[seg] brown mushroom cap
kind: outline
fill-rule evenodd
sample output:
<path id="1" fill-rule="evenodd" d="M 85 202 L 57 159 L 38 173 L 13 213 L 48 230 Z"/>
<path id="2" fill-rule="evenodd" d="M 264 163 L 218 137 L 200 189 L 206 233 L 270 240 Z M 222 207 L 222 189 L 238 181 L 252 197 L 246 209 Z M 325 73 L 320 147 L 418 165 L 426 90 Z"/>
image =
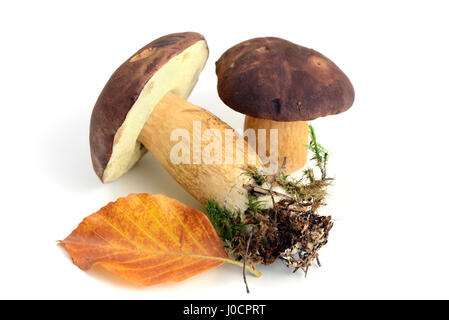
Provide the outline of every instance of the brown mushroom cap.
<path id="1" fill-rule="evenodd" d="M 330 60 L 318 52 L 279 38 L 270 37 L 251 39 L 236 45 L 225 52 L 216 63 L 216 72 L 218 79 L 218 94 L 225 104 L 237 111 L 253 117 L 278 121 L 306 121 L 325 116 L 341 113 L 350 108 L 354 100 L 354 90 L 350 81 L 342 71 Z"/>
<path id="2" fill-rule="evenodd" d="M 99 178 L 104 182 L 113 181 L 126 172 L 139 160 L 146 151 L 145 147 L 137 140 L 141 130 L 156 104 L 167 92 L 171 92 L 183 98 L 187 98 L 196 83 L 208 57 L 208 49 L 205 39 L 201 34 L 190 32 L 167 35 L 157 39 L 142 48 L 118 68 L 112 75 L 102 91 L 93 109 L 90 125 L 90 142 L 91 156 L 94 169 Z"/>

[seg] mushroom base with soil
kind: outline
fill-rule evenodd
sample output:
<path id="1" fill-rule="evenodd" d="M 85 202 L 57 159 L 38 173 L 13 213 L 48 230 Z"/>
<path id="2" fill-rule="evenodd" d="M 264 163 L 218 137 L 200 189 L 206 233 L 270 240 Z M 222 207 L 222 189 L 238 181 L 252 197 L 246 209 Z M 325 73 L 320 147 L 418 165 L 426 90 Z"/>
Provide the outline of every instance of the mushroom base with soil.
<path id="1" fill-rule="evenodd" d="M 271 144 L 270 129 L 278 129 L 278 164 L 282 164 L 285 157 L 287 158 L 285 169 L 285 173 L 290 174 L 304 167 L 307 161 L 308 145 L 308 121 L 289 121 L 291 122 L 278 121 L 256 118 L 249 116 L 245 116 L 244 130 L 250 129 L 254 129 L 258 140 L 259 138 L 258 129 L 266 129 L 266 155 L 268 159 L 270 155 L 270 146 Z M 263 157 L 264 153 L 257 149 L 259 156 Z M 256 145 L 258 146 L 259 140 Z M 255 146 L 252 147 L 256 150 Z"/>

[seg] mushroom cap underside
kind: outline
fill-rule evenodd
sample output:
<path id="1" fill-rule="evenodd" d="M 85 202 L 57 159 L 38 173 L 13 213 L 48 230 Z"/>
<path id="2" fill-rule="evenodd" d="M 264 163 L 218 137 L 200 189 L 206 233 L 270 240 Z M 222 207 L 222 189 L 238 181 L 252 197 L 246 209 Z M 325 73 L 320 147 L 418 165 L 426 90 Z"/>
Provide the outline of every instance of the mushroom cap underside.
<path id="1" fill-rule="evenodd" d="M 128 171 L 146 153 L 146 148 L 137 140 L 141 130 L 157 103 L 166 93 L 171 92 L 186 100 L 195 85 L 208 57 L 208 48 L 204 37 L 200 34 L 192 32 L 185 32 L 166 35 L 155 40 L 143 47 L 121 65 L 112 75 L 102 91 L 93 109 L 90 125 L 90 146 L 93 168 L 100 179 L 105 183 L 115 180 Z"/>

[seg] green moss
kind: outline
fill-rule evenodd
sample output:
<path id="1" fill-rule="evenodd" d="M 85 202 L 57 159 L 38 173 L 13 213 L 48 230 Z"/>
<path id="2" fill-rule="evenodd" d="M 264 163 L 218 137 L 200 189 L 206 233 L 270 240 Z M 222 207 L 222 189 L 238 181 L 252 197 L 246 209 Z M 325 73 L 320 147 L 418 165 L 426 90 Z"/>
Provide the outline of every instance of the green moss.
<path id="1" fill-rule="evenodd" d="M 256 184 L 260 186 L 264 184 L 266 181 L 266 176 L 262 175 L 256 167 L 252 166 L 246 166 L 248 167 L 244 168 L 246 174 L 253 179 Z"/>
<path id="2" fill-rule="evenodd" d="M 219 206 L 214 200 L 211 200 L 206 203 L 206 213 L 209 219 L 217 232 L 217 233 L 224 243 L 229 245 L 235 237 L 237 237 L 241 233 L 244 223 L 240 221 L 240 212 L 232 212 L 224 207 Z"/>

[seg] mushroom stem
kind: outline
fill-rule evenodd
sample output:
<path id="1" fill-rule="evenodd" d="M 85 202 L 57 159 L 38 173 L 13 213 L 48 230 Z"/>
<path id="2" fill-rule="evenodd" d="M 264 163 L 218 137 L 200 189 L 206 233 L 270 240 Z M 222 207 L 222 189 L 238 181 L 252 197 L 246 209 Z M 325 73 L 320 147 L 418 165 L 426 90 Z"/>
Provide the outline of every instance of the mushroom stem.
<path id="1" fill-rule="evenodd" d="M 208 200 L 213 200 L 229 209 L 237 209 L 243 212 L 247 207 L 247 192 L 243 187 L 250 179 L 244 172 L 244 165 L 254 163 L 257 167 L 261 167 L 260 162 L 255 152 L 231 127 L 209 112 L 184 100 L 171 93 L 167 93 L 156 105 L 140 133 L 139 140 L 154 156 L 178 183 L 196 199 L 204 205 Z M 243 155 L 239 162 L 238 154 Z M 177 163 L 182 156 L 182 163 Z"/>
<path id="2" fill-rule="evenodd" d="M 285 122 L 262 119 L 245 116 L 244 130 L 253 129 L 257 132 L 258 129 L 266 129 L 266 148 L 267 158 L 270 154 L 270 129 L 278 129 L 278 163 L 281 164 L 285 156 L 287 159 L 285 173 L 288 174 L 292 173 L 302 168 L 307 163 L 308 139 L 308 121 L 297 121 Z"/>

